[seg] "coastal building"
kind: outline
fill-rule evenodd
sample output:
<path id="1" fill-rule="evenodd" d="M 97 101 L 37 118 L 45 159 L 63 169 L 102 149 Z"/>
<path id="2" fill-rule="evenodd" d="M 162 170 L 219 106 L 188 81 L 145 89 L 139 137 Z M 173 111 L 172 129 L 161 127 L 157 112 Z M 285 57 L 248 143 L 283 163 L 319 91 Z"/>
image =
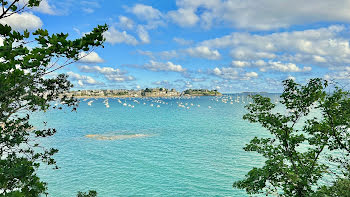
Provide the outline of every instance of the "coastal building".
<path id="1" fill-rule="evenodd" d="M 145 88 L 147 89 L 135 90 L 118 89 L 110 90 L 83 90 L 73 91 L 65 93 L 65 95 L 69 96 L 82 97 L 168 97 L 189 96 L 218 96 L 222 95 L 221 93 L 216 90 L 198 89 L 190 89 L 186 90 L 181 93 L 175 90 L 176 89 L 156 88 Z"/>

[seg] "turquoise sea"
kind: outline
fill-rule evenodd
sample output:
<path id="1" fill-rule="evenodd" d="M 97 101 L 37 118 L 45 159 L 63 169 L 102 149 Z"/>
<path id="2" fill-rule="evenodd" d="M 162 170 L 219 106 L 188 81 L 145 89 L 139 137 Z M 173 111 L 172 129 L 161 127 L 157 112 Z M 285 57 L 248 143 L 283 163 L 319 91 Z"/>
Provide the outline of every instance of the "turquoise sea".
<path id="1" fill-rule="evenodd" d="M 99 197 L 126 196 L 140 195 L 145 196 L 247 196 L 244 191 L 233 188 L 232 183 L 243 178 L 246 173 L 253 167 L 262 165 L 263 160 L 254 153 L 247 153 L 241 148 L 255 136 L 262 136 L 267 133 L 259 125 L 251 124 L 241 118 L 246 112 L 243 106 L 249 103 L 248 97 L 233 95 L 221 97 L 169 98 L 112 98 L 108 99 L 109 108 L 107 108 L 105 99 L 95 99 L 81 100 L 77 112 L 72 112 L 68 109 L 51 111 L 34 114 L 32 120 L 35 126 L 42 127 L 45 120 L 48 127 L 57 127 L 57 134 L 41 141 L 45 146 L 60 149 L 55 158 L 60 169 L 54 171 L 51 167 L 43 166 L 39 171 L 40 178 L 48 183 L 49 196 L 56 197 L 76 196 L 77 191 L 97 190 Z M 85 135 L 106 136 L 113 140 L 105 140 L 98 138 L 89 138 Z M 116 139 L 120 136 L 135 136 L 135 134 L 142 134 L 135 138 Z"/>

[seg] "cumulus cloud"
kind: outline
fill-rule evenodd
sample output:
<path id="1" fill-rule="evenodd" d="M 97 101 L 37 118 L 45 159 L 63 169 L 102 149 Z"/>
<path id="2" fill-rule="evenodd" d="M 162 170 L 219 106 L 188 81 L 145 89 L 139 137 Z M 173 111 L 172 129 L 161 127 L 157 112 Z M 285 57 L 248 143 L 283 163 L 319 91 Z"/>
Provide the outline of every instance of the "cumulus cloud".
<path id="1" fill-rule="evenodd" d="M 144 65 L 144 68 L 148 70 L 155 71 L 162 71 L 179 72 L 185 72 L 186 70 L 181 65 L 177 65 L 169 61 L 165 63 L 153 61 L 154 60 L 150 60 L 150 62 Z"/>
<path id="2" fill-rule="evenodd" d="M 88 54 L 84 52 L 81 52 L 79 55 L 79 56 L 81 59 L 80 58 L 79 62 L 86 63 L 101 63 L 105 61 L 95 52 L 92 52 Z"/>
<path id="3" fill-rule="evenodd" d="M 288 72 L 308 72 L 312 70 L 312 67 L 308 66 L 304 66 L 303 68 L 297 66 L 296 64 L 288 62 L 286 63 L 279 61 L 271 61 L 273 60 L 267 61 L 262 60 L 252 61 L 238 61 L 234 60 L 233 62 L 232 60 L 231 66 L 239 68 L 250 67 L 255 67 L 260 68 L 260 71 L 265 72 L 269 71 Z"/>
<path id="4" fill-rule="evenodd" d="M 146 20 L 151 20 L 158 19 L 160 18 L 162 14 L 161 13 L 158 9 L 152 7 L 152 6 L 141 4 L 135 4 L 132 8 L 128 8 L 127 10 L 132 13 L 136 15 L 139 19 Z"/>
<path id="5" fill-rule="evenodd" d="M 97 81 L 93 78 L 89 76 L 81 75 L 77 73 L 75 73 L 71 71 L 70 71 L 66 73 L 72 81 L 77 81 L 77 82 L 80 86 L 89 85 L 95 85 L 102 84 L 102 83 Z"/>
<path id="6" fill-rule="evenodd" d="M 31 8 L 33 11 L 42 13 L 47 14 L 53 15 L 57 14 L 54 9 L 55 9 L 55 6 L 51 5 L 48 0 L 42 0 L 39 5 L 39 6 Z M 22 0 L 17 3 L 19 3 L 19 7 L 26 5 L 28 2 L 28 0 Z"/>
<path id="7" fill-rule="evenodd" d="M 238 71 L 237 69 L 230 67 L 225 67 L 219 68 L 217 67 L 209 71 L 209 73 L 215 76 L 219 77 L 223 79 L 232 80 L 249 80 L 252 78 L 256 78 L 258 77 L 258 73 L 254 72 L 247 72 L 243 73 Z"/>
<path id="8" fill-rule="evenodd" d="M 142 4 L 136 4 L 132 7 L 127 7 L 127 11 L 136 15 L 139 19 L 149 21 L 158 21 L 163 18 L 170 20 L 182 27 L 191 27 L 198 24 L 205 28 L 210 28 L 213 24 L 224 25 L 237 28 L 252 30 L 269 30 L 289 27 L 293 25 L 308 24 L 323 22 L 350 22 L 350 0 L 341 0 L 329 3 L 329 0 L 311 0 L 307 1 L 301 0 L 288 1 L 272 0 L 262 0 L 257 2 L 254 0 L 246 0 L 244 1 L 238 0 L 176 0 L 177 9 L 168 12 L 163 14 L 157 9 L 151 6 Z"/>
<path id="9" fill-rule="evenodd" d="M 261 52 L 253 51 L 252 49 L 246 48 L 236 48 L 232 50 L 231 51 L 230 53 L 231 57 L 242 60 L 260 59 L 265 59 L 263 58 L 269 59 L 273 59 L 277 57 L 274 53 L 268 52 Z"/>
<path id="10" fill-rule="evenodd" d="M 57 13 L 54 11 L 54 7 L 52 5 L 51 6 L 47 0 L 42 0 L 44 1 L 41 1 L 39 6 L 34 8 L 33 7 L 34 11 L 35 11 L 43 13 L 53 15 Z"/>
<path id="11" fill-rule="evenodd" d="M 323 57 L 318 55 L 314 55 L 313 58 L 315 62 L 317 62 L 324 63 L 328 61 Z"/>
<path id="12" fill-rule="evenodd" d="M 137 45 L 138 43 L 138 42 L 134 36 L 128 34 L 126 31 L 122 31 L 122 32 L 119 31 L 113 27 L 112 26 L 109 30 L 104 33 L 104 37 L 106 38 L 106 42 L 113 44 L 118 44 L 123 43 L 131 45 Z"/>
<path id="13" fill-rule="evenodd" d="M 259 70 L 264 72 L 266 71 L 273 70 L 281 72 L 307 72 L 312 70 L 312 68 L 307 66 L 306 66 L 302 68 L 298 67 L 296 64 L 292 63 L 284 63 L 277 61 L 278 62 L 269 61 L 268 63 L 267 61 L 267 66 L 264 67 Z"/>
<path id="14" fill-rule="evenodd" d="M 246 67 L 250 66 L 250 62 L 244 61 L 232 61 L 232 66 L 241 67 Z"/>
<path id="15" fill-rule="evenodd" d="M 174 18 L 176 22 L 183 25 L 192 26 L 201 21 L 205 27 L 210 27 L 213 23 L 226 24 L 236 28 L 260 30 L 269 30 L 279 28 L 285 28 L 293 25 L 320 22 L 350 22 L 350 1 L 346 0 L 340 0 L 335 2 L 331 2 L 328 0 L 311 0 L 307 1 L 301 0 L 288 1 L 272 0 L 263 0 L 259 1 L 251 0 L 247 0 L 243 1 L 239 0 L 177 0 L 176 2 L 178 9 L 170 12 L 174 16 L 179 18 Z"/>
<path id="16" fill-rule="evenodd" d="M 80 71 L 84 72 L 93 73 L 97 73 L 101 74 L 109 80 L 109 81 L 118 82 L 132 81 L 136 79 L 132 76 L 127 76 L 125 71 L 121 71 L 120 69 L 115 69 L 111 67 L 90 66 L 85 65 L 79 67 Z"/>
<path id="17" fill-rule="evenodd" d="M 221 56 L 218 50 L 212 50 L 208 47 L 204 46 L 200 46 L 193 48 L 189 48 L 186 50 L 185 51 L 187 54 L 193 57 L 203 58 L 211 60 L 215 60 L 220 59 Z"/>
<path id="18" fill-rule="evenodd" d="M 244 76 L 250 78 L 254 78 L 258 77 L 258 73 L 254 72 L 248 72 L 244 74 Z"/>
<path id="19" fill-rule="evenodd" d="M 32 30 L 40 28 L 43 24 L 40 18 L 31 13 L 27 12 L 24 12 L 20 14 L 15 13 L 8 17 L 1 19 L 0 22 L 2 24 L 6 24 L 10 26 L 14 29 L 19 31 L 24 30 Z"/>
<path id="20" fill-rule="evenodd" d="M 321 66 L 342 66 L 346 63 L 350 63 L 350 49 L 349 40 L 341 35 L 349 29 L 346 27 L 337 25 L 338 26 L 330 26 L 326 28 L 312 29 L 299 31 L 285 32 L 281 32 L 262 35 L 257 34 L 236 32 L 228 35 L 217 38 L 204 41 L 198 44 L 210 48 L 223 49 L 231 49 L 230 55 L 237 60 L 241 61 L 266 59 L 265 60 L 299 63 Z"/>
<path id="21" fill-rule="evenodd" d="M 185 27 L 189 27 L 195 25 L 199 20 L 199 18 L 195 13 L 193 9 L 186 9 L 180 8 L 179 10 L 173 11 L 168 12 L 168 16 L 172 19 L 172 21 L 176 23 L 180 26 Z"/>

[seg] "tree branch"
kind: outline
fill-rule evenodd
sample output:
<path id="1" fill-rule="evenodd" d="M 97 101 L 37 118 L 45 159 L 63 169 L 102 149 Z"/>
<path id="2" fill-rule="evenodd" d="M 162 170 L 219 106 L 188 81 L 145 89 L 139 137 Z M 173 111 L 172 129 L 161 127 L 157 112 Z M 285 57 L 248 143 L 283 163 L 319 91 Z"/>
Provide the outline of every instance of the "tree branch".
<path id="1" fill-rule="evenodd" d="M 9 15 L 5 16 L 6 14 L 15 3 L 19 1 L 20 0 L 14 0 L 6 10 L 4 11 L 3 12 L 0 16 L 0 19 L 2 19 L 8 16 L 12 15 L 12 13 Z M 15 13 L 14 11 L 13 13 Z"/>

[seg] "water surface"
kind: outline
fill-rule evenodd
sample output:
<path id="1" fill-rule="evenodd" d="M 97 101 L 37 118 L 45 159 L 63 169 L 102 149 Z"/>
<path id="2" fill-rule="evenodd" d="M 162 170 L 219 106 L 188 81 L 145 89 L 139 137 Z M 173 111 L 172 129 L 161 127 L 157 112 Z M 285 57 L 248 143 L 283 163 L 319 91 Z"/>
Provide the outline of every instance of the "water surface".
<path id="1" fill-rule="evenodd" d="M 241 148 L 255 136 L 262 136 L 265 132 L 257 125 L 251 124 L 241 118 L 246 112 L 243 106 L 249 101 L 241 98 L 239 103 L 234 101 L 237 95 L 231 95 L 232 101 L 229 96 L 223 101 L 214 97 L 199 97 L 188 99 L 139 99 L 108 99 L 109 109 L 102 99 L 93 100 L 90 107 L 87 103 L 93 99 L 81 102 L 76 113 L 65 110 L 35 114 L 33 121 L 39 128 L 42 121 L 47 121 L 49 126 L 57 128 L 57 134 L 42 141 L 46 146 L 60 149 L 55 156 L 60 170 L 53 170 L 49 167 L 42 167 L 39 172 L 40 177 L 47 182 L 50 196 L 58 197 L 62 196 L 75 196 L 77 191 L 97 190 L 99 197 L 140 195 L 155 196 L 247 196 L 244 191 L 232 188 L 232 183 L 243 178 L 251 168 L 262 165 L 262 158 L 253 153 L 246 152 Z M 126 136 L 145 135 L 141 137 L 130 137 L 119 139 L 99 140 L 95 138 L 86 137 L 87 135 L 108 136 Z"/>

